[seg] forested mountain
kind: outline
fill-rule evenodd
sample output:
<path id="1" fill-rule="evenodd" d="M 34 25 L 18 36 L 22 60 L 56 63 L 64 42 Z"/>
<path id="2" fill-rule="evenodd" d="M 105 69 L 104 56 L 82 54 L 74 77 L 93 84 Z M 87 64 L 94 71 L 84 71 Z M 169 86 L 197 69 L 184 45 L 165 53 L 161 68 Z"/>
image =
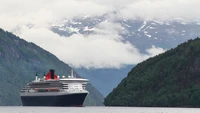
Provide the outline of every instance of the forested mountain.
<path id="1" fill-rule="evenodd" d="M 65 75 L 66 76 L 70 73 L 71 69 L 68 65 L 61 61 L 52 54 L 32 43 L 29 43 L 12 34 L 13 33 L 5 32 L 4 30 L 0 29 L 0 81 L 0 105 L 21 105 L 21 102 L 19 93 L 21 88 L 28 82 L 32 81 L 35 77 L 35 73 L 37 72 L 37 74 L 41 77 L 43 77 L 44 73 L 49 71 L 47 70 L 51 69 L 55 69 L 56 73 L 57 74 L 61 76 Z M 87 105 L 103 105 L 103 97 L 100 92 L 95 89 L 91 84 L 87 84 L 87 89 L 90 92 L 86 99 L 84 104 Z"/>
<path id="2" fill-rule="evenodd" d="M 200 40 L 198 37 L 197 39 L 191 40 L 182 44 L 177 47 L 155 57 L 149 59 L 140 63 L 133 68 L 128 74 L 128 76 L 124 79 L 122 81 L 105 99 L 104 104 L 107 106 L 156 106 L 169 107 L 167 106 L 174 107 L 200 107 Z"/>

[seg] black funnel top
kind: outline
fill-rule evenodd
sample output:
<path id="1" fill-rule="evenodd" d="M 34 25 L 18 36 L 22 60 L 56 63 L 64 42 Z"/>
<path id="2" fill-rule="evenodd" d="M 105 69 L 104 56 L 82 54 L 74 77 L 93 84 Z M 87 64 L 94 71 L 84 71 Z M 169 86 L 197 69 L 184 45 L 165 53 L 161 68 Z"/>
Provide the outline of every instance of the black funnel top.
<path id="1" fill-rule="evenodd" d="M 50 69 L 51 77 L 51 79 L 54 79 L 54 75 L 55 71 L 52 69 Z"/>

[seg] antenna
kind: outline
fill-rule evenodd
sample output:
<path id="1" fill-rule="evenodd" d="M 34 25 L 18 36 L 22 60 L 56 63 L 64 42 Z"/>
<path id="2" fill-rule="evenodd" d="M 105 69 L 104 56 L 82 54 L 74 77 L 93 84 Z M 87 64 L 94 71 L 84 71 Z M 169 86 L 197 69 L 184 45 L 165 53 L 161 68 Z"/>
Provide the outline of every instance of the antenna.
<path id="1" fill-rule="evenodd" d="M 71 76 L 73 79 L 73 69 L 71 69 Z"/>
<path id="2" fill-rule="evenodd" d="M 44 79 L 45 77 L 45 71 L 43 77 Z"/>
<path id="3" fill-rule="evenodd" d="M 38 80 L 38 76 L 36 71 L 36 75 L 35 80 L 36 82 Z"/>

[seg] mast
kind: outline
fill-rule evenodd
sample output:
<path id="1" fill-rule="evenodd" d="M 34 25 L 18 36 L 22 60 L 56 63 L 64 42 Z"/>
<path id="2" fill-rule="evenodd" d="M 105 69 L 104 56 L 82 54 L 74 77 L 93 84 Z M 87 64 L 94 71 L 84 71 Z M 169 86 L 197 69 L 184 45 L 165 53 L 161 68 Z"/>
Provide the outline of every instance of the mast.
<path id="1" fill-rule="evenodd" d="M 38 76 L 36 71 L 36 75 L 35 80 L 36 82 L 38 80 Z"/>
<path id="2" fill-rule="evenodd" d="M 45 71 L 43 77 L 45 80 Z"/>
<path id="3" fill-rule="evenodd" d="M 74 78 L 73 73 L 73 69 L 71 69 L 71 77 Z"/>

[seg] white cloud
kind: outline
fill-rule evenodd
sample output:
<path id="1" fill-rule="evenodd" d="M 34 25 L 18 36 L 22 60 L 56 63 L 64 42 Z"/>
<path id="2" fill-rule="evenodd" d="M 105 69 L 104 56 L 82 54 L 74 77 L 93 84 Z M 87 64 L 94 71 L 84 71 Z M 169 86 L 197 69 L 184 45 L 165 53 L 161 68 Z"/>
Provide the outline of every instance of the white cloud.
<path id="1" fill-rule="evenodd" d="M 143 0 L 135 2 L 134 2 L 127 5 L 120 10 L 120 16 L 125 18 L 138 19 L 136 18 L 145 19 L 149 19 L 168 20 L 172 20 L 175 18 L 182 18 L 188 21 L 200 20 L 200 15 L 199 17 L 200 11 L 200 10 L 198 10 L 200 2 L 199 0 L 190 0 L 192 1 L 184 0 Z"/>
<path id="2" fill-rule="evenodd" d="M 148 49 L 146 49 L 146 50 L 148 54 L 147 58 L 150 57 L 156 56 L 157 55 L 161 53 L 163 53 L 167 50 L 163 50 L 165 49 L 159 47 L 155 47 L 155 45 L 152 45 L 152 47 Z"/>
<path id="3" fill-rule="evenodd" d="M 163 49 L 152 46 L 152 48 L 147 50 L 149 54 L 141 54 L 138 49 L 128 42 L 122 42 L 123 38 L 117 33 L 119 33 L 120 25 L 112 23 L 107 23 L 106 25 L 105 22 L 104 22 L 97 27 L 98 29 L 95 34 L 90 35 L 88 36 L 84 36 L 80 34 L 73 35 L 69 37 L 62 37 L 46 28 L 36 28 L 34 27 L 30 29 L 25 27 L 21 29 L 23 32 L 19 35 L 23 38 L 31 42 L 33 42 L 37 44 L 43 48 L 53 53 L 59 58 L 70 65 L 77 68 L 83 67 L 86 68 L 120 68 L 124 66 L 125 65 L 132 64 L 136 64 L 150 57 L 159 53 L 163 52 Z M 110 31 L 106 30 L 110 29 Z"/>
<path id="4" fill-rule="evenodd" d="M 106 14 L 110 12 L 116 11 L 119 13 L 116 15 L 114 14 L 110 15 L 113 19 L 122 18 L 135 19 L 139 18 L 143 19 L 147 19 L 170 20 L 176 18 L 183 18 L 189 21 L 200 20 L 200 12 L 199 8 L 200 0 L 131 0 L 33 0 L 1 0 L 0 9 L 0 27 L 6 30 L 11 31 L 17 34 L 21 37 L 28 41 L 33 42 L 45 49 L 51 52 L 64 61 L 75 67 L 96 68 L 119 68 L 125 65 L 131 64 L 135 64 L 147 58 L 158 54 L 164 52 L 163 48 L 159 48 L 154 46 L 146 50 L 148 54 L 141 54 L 137 48 L 133 45 L 128 42 L 124 42 L 123 37 L 120 36 L 120 34 L 127 33 L 120 24 L 114 23 L 110 21 L 106 21 L 101 23 L 94 28 L 95 33 L 87 36 L 84 36 L 80 34 L 67 37 L 62 37 L 54 33 L 50 30 L 49 25 L 63 19 L 71 19 L 74 17 L 87 15 L 92 16 L 100 16 Z M 29 29 L 28 27 L 22 27 L 25 25 L 30 25 Z M 17 31 L 19 27 L 21 31 Z"/>
<path id="5" fill-rule="evenodd" d="M 1 0 L 0 9 L 0 25 L 5 29 L 10 31 L 18 25 L 25 24 L 30 23 L 28 24 L 33 24 L 38 26 L 42 26 L 47 25 L 56 21 L 61 20 L 64 18 L 70 19 L 74 17 L 83 15 L 98 16 L 114 11 L 118 11 L 120 13 L 113 18 L 123 18 L 134 19 L 138 18 L 145 19 L 151 19 L 170 20 L 176 18 L 183 18 L 190 21 L 200 20 L 200 12 L 199 8 L 200 0 L 33 0 Z"/>
<path id="6" fill-rule="evenodd" d="M 2 0 L 0 6 L 0 11 L 1 15 L 0 16 L 0 25 L 5 29 L 10 31 L 11 30 L 18 25 L 26 24 L 29 23 L 29 24 L 33 24 L 40 27 L 42 26 L 46 26 L 50 23 L 52 23 L 56 21 L 61 20 L 64 18 L 66 18 L 70 19 L 74 17 L 84 15 L 97 16 L 102 15 L 108 12 L 113 10 L 112 7 L 109 7 L 105 5 L 101 5 L 96 3 L 92 1 L 82 0 L 33 0 Z"/>

